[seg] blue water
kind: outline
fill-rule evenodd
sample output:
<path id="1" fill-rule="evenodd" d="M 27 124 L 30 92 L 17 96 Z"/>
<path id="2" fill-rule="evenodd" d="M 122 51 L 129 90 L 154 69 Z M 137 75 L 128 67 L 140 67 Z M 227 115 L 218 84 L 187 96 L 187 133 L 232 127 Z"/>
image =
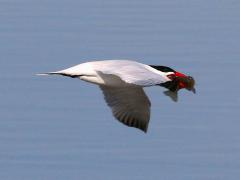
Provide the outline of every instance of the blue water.
<path id="1" fill-rule="evenodd" d="M 234 180 L 240 178 L 240 111 L 239 81 L 240 53 L 240 2 L 235 0 L 192 1 L 188 0 L 154 0 L 150 1 L 140 0 L 86 0 L 0 0 L 0 179 L 5 180 L 67 180 L 94 180 L 120 180 L 124 179 L 135 180 L 155 179 L 172 180 Z M 143 63 L 165 65 L 195 77 L 197 84 L 197 95 L 181 90 L 179 103 L 171 102 L 169 98 L 162 94 L 163 88 L 153 87 L 145 89 L 152 103 L 151 120 L 147 135 L 136 129 L 124 126 L 115 120 L 106 104 L 98 87 L 75 79 L 60 77 L 37 77 L 35 73 L 63 69 L 90 60 L 100 59 L 133 59 Z"/>

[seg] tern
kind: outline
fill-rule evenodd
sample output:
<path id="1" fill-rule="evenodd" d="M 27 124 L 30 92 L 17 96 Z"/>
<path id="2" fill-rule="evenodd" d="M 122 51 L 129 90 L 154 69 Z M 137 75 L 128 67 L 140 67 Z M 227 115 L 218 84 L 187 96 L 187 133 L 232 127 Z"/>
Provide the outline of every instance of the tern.
<path id="1" fill-rule="evenodd" d="M 39 75 L 60 75 L 78 79 L 98 85 L 102 91 L 106 102 L 111 109 L 114 117 L 122 123 L 130 127 L 138 128 L 146 133 L 147 131 L 150 118 L 150 111 L 151 103 L 143 89 L 144 87 L 155 86 L 161 86 L 169 89 L 163 93 L 168 96 L 174 101 L 177 101 L 177 92 L 181 89 L 186 89 L 195 93 L 195 87 L 194 89 L 195 82 L 193 78 L 166 66 L 150 65 L 143 64 L 135 61 L 127 60 L 103 60 L 101 61 L 92 61 L 80 64 L 63 70 L 38 74 Z"/>

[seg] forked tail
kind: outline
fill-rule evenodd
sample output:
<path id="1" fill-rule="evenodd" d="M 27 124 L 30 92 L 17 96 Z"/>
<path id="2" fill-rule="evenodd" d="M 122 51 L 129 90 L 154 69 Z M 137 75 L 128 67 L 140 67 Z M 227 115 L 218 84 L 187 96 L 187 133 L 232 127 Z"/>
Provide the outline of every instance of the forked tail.
<path id="1" fill-rule="evenodd" d="M 48 72 L 44 73 L 37 73 L 36 75 L 40 76 L 51 75 L 62 75 L 64 73 L 58 72 Z"/>
<path id="2" fill-rule="evenodd" d="M 53 75 L 60 75 L 69 77 L 74 78 L 81 76 L 82 75 L 76 75 L 68 74 L 62 71 L 58 71 L 54 72 L 50 72 L 42 73 L 35 74 L 40 76 Z"/>

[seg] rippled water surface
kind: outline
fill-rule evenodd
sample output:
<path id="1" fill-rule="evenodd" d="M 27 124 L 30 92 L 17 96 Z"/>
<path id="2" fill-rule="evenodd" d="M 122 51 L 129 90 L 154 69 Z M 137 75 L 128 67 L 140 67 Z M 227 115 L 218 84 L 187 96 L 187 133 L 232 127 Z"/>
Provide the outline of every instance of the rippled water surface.
<path id="1" fill-rule="evenodd" d="M 87 0 L 0 0 L 0 165 L 0 180 L 52 180 L 81 179 L 120 180 L 124 179 L 135 180 L 157 179 L 170 180 L 234 180 L 240 178 L 240 125 L 239 112 L 240 104 L 238 71 L 240 66 L 240 2 L 236 0 L 214 0 L 210 1 L 186 0 L 154 0 L 150 1 L 140 0 Z M 152 102 L 151 121 L 147 135 L 134 128 L 128 128 L 114 120 L 109 109 L 106 105 L 98 87 L 78 80 L 61 77 L 36 77 L 36 73 L 46 71 L 57 70 L 90 60 L 99 59 L 133 59 L 143 63 L 165 65 L 194 76 L 197 81 L 197 95 L 184 91 L 180 91 L 180 102 L 174 103 L 162 93 L 163 89 L 157 86 L 145 89 Z"/>

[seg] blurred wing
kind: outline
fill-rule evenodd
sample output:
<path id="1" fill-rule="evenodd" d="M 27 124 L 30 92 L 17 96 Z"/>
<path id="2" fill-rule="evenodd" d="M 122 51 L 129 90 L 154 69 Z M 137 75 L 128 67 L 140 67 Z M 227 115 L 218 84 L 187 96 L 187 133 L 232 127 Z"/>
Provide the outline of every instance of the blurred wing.
<path id="1" fill-rule="evenodd" d="M 111 107 L 114 117 L 124 124 L 128 126 L 137 128 L 142 130 L 145 132 L 147 132 L 148 125 L 150 117 L 150 107 L 151 105 L 149 100 L 142 88 L 134 86 L 134 87 L 130 86 L 121 88 L 115 87 L 100 86 L 100 87 L 103 92 L 106 101 L 109 107 L 110 106 Z"/>
<path id="2" fill-rule="evenodd" d="M 165 73 L 158 71 L 151 67 L 134 61 L 120 60 L 116 60 L 112 61 L 102 61 L 101 64 L 95 64 L 95 67 L 96 71 L 105 74 L 110 74 L 115 75 L 119 77 L 125 82 L 130 84 L 134 84 L 140 86 L 150 86 L 163 83 L 168 81 L 170 80 L 167 76 L 166 78 L 166 73 Z"/>

